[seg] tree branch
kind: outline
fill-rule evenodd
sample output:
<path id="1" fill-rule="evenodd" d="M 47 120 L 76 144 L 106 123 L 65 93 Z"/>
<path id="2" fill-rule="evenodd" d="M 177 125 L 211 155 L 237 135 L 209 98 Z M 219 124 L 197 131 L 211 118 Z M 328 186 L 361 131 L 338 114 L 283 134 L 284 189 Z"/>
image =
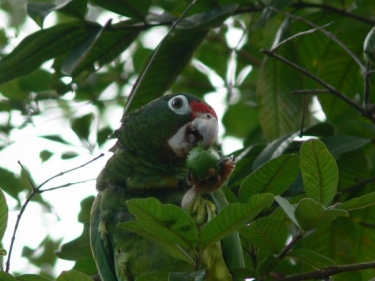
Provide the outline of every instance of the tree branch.
<path id="1" fill-rule="evenodd" d="M 298 241 L 302 238 L 303 238 L 304 234 L 305 234 L 303 230 L 300 230 L 284 248 L 281 252 L 278 257 L 280 259 L 282 259 Z"/>
<path id="2" fill-rule="evenodd" d="M 261 49 L 261 52 L 271 57 L 275 58 L 288 65 L 296 69 L 300 72 L 322 85 L 332 94 L 336 96 L 347 103 L 352 107 L 354 108 L 362 114 L 363 114 L 363 110 L 362 107 L 350 99 L 334 87 L 328 83 L 312 73 L 296 64 L 277 54 L 269 50 L 263 49 Z M 375 120 L 370 120 L 373 121 Z"/>
<path id="3" fill-rule="evenodd" d="M 320 8 L 320 9 L 329 11 L 347 17 L 355 19 L 370 25 L 375 25 L 375 20 L 371 18 L 364 17 L 354 14 L 343 9 L 339 9 L 333 6 L 325 4 L 310 3 L 308 2 L 299 1 L 299 2 L 292 4 L 292 6 L 298 9 L 307 8 Z"/>
<path id="4" fill-rule="evenodd" d="M 370 262 L 360 263 L 344 265 L 340 265 L 324 268 L 318 270 L 305 273 L 291 276 L 283 278 L 277 279 L 279 281 L 297 281 L 301 280 L 318 279 L 325 279 L 329 277 L 330 276 L 338 274 L 343 272 L 347 272 L 361 270 L 366 269 L 375 268 L 375 261 Z"/>
<path id="5" fill-rule="evenodd" d="M 70 183 L 63 185 L 43 190 L 40 190 L 44 185 L 53 179 L 66 174 L 73 171 L 81 168 L 95 161 L 104 155 L 102 152 L 100 155 L 89 161 L 79 166 L 69 170 L 60 173 L 56 175 L 51 177 L 38 186 L 35 185 L 32 179 L 27 170 L 19 160 L 18 162 L 22 170 L 26 175 L 30 184 L 32 187 L 32 192 L 28 196 L 23 204 L 17 217 L 11 240 L 10 246 L 6 263 L 6 267 L 5 271 L 9 273 L 10 267 L 10 262 L 15 241 L 16 234 L 23 214 L 25 210 L 29 203 L 35 195 L 48 191 L 50 191 L 69 186 L 85 182 L 90 181 L 90 180 L 83 181 L 75 183 Z"/>

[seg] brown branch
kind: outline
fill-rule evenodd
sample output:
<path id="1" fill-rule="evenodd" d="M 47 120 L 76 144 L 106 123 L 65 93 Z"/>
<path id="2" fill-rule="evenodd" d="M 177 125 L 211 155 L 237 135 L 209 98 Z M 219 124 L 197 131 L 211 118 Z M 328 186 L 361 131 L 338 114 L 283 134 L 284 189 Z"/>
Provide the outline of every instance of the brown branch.
<path id="1" fill-rule="evenodd" d="M 311 3 L 307 2 L 299 1 L 299 2 L 292 4 L 292 6 L 298 9 L 307 8 L 320 8 L 320 9 L 329 11 L 347 17 L 355 19 L 370 25 L 375 25 L 375 20 L 371 18 L 364 17 L 354 14 L 343 9 L 340 9 L 330 5 L 324 4 Z"/>
<path id="2" fill-rule="evenodd" d="M 364 113 L 362 107 L 357 104 L 342 93 L 334 87 L 328 83 L 312 73 L 298 65 L 275 53 L 269 50 L 263 49 L 261 49 L 261 52 L 271 57 L 275 58 L 288 65 L 296 69 L 300 72 L 304 74 L 306 76 L 317 82 L 323 86 L 332 94 L 336 96 L 347 103 L 352 107 L 354 108 L 362 114 Z M 371 121 L 375 121 L 373 120 L 372 120 L 369 118 Z"/>
<path id="3" fill-rule="evenodd" d="M 342 42 L 332 33 L 325 30 L 324 28 L 317 25 L 309 21 L 302 17 L 296 16 L 292 14 L 276 9 L 272 6 L 271 9 L 275 10 L 275 11 L 288 17 L 305 23 L 315 28 L 313 31 L 314 33 L 317 29 L 318 30 L 324 33 L 327 37 L 333 41 L 346 51 L 353 59 L 358 65 L 363 73 L 365 72 L 366 67 L 358 57 Z M 299 35 L 305 35 L 302 31 Z M 295 36 L 291 36 L 293 37 L 297 37 L 296 34 Z M 284 41 L 284 42 L 288 40 L 289 39 L 285 40 Z"/>
<path id="4" fill-rule="evenodd" d="M 79 166 L 74 168 L 60 173 L 56 175 L 51 177 L 38 186 L 35 185 L 32 179 L 27 170 L 19 160 L 18 162 L 21 167 L 22 171 L 25 173 L 32 188 L 32 191 L 27 197 L 21 208 L 16 220 L 15 227 L 14 227 L 9 250 L 7 259 L 6 264 L 6 272 L 9 272 L 10 268 L 10 262 L 15 241 L 16 234 L 23 214 L 25 210 L 29 203 L 35 195 L 48 191 L 50 191 L 61 188 L 66 187 L 80 183 L 88 181 L 88 180 L 80 182 L 74 183 L 70 183 L 63 185 L 43 190 L 40 190 L 42 186 L 43 186 L 51 180 L 58 177 L 78 169 L 83 167 L 91 163 L 104 155 L 102 152 L 100 155 L 89 161 Z"/>
<path id="5" fill-rule="evenodd" d="M 305 234 L 303 230 L 300 230 L 284 248 L 278 256 L 279 259 L 282 259 L 298 241 L 302 238 L 303 238 L 304 234 Z"/>
<path id="6" fill-rule="evenodd" d="M 375 268 L 375 261 L 371 261 L 373 262 L 368 262 L 352 264 L 344 265 L 340 265 L 324 268 L 318 270 L 305 273 L 291 276 L 283 278 L 277 279 L 279 281 L 296 281 L 314 279 L 325 279 L 329 277 L 330 276 L 345 272 L 355 271 L 360 270 Z"/>

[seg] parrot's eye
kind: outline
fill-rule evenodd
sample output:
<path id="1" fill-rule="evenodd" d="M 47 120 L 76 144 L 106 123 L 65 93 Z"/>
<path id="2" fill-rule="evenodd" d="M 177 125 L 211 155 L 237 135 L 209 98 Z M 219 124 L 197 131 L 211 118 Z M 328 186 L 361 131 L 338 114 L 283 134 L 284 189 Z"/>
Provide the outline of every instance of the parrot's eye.
<path id="1" fill-rule="evenodd" d="M 168 103 L 169 108 L 176 113 L 181 115 L 190 112 L 190 107 L 188 101 L 186 97 L 182 95 L 180 95 L 173 97 Z"/>
<path id="2" fill-rule="evenodd" d="M 172 100 L 172 106 L 177 109 L 181 108 L 183 105 L 183 100 L 180 98 L 176 98 Z"/>

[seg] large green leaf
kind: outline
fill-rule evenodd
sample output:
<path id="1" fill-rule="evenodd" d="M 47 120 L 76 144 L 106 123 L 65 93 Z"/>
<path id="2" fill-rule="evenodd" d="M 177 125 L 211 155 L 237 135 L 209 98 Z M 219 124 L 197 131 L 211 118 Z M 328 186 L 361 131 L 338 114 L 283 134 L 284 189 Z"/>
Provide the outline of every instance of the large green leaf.
<path id="1" fill-rule="evenodd" d="M 73 240 L 67 243 L 63 244 L 60 248 L 56 253 L 57 256 L 62 259 L 75 261 L 86 257 L 92 257 L 91 249 L 90 245 L 89 230 L 90 227 L 88 222 L 84 224 L 84 228 L 80 236 Z"/>
<path id="2" fill-rule="evenodd" d="M 138 89 L 136 97 L 131 105 L 130 110 L 135 109 L 164 94 L 170 88 L 172 84 L 188 63 L 195 51 L 205 38 L 210 28 L 215 27 L 229 16 L 230 16 L 237 6 L 236 4 L 231 4 L 214 9 L 202 14 L 196 15 L 193 21 L 189 22 L 189 17 L 181 27 L 177 26 L 174 32 L 163 41 L 160 46 L 146 62 L 145 66 L 141 72 L 145 71 L 148 61 L 153 57 L 153 62 L 148 68 L 143 80 Z M 136 83 L 139 81 L 139 77 Z"/>
<path id="3" fill-rule="evenodd" d="M 333 260 L 328 258 L 313 251 L 306 249 L 295 249 L 297 250 L 290 251 L 288 252 L 287 257 L 300 261 L 309 265 L 315 269 L 320 269 L 326 267 L 334 266 L 336 264 Z"/>
<path id="4" fill-rule="evenodd" d="M 300 157 L 301 159 L 301 171 L 306 193 L 309 197 L 325 205 L 328 205 L 336 194 L 339 176 L 338 172 L 338 168 L 335 160 L 321 141 L 317 140 L 307 140 L 301 147 Z"/>
<path id="5" fill-rule="evenodd" d="M 23 75 L 29 74 L 42 64 L 45 61 L 63 54 L 79 44 L 86 38 L 101 28 L 101 26 L 97 24 L 89 22 L 72 22 L 70 23 L 60 24 L 47 29 L 41 30 L 34 33 L 25 38 L 11 53 L 1 59 L 0 64 L 0 84 Z"/>
<path id="6" fill-rule="evenodd" d="M 5 197 L 1 189 L 0 190 L 0 240 L 1 242 L 6 229 L 8 220 L 8 208 Z"/>
<path id="7" fill-rule="evenodd" d="M 283 154 L 288 147 L 293 141 L 294 139 L 297 135 L 297 133 L 293 133 L 295 134 L 288 134 L 281 137 L 275 140 L 268 144 L 255 160 L 253 164 L 253 168 L 254 170 L 258 168 L 262 165 L 270 160 L 275 158 Z"/>
<path id="8" fill-rule="evenodd" d="M 252 222 L 248 225 L 240 229 L 240 234 L 244 237 L 253 245 L 265 251 L 270 254 L 279 254 L 284 247 L 289 234 L 288 230 L 284 222 L 269 217 L 265 217 L 256 220 Z"/>
<path id="9" fill-rule="evenodd" d="M 127 222 L 121 223 L 117 226 L 138 234 L 163 251 L 167 254 L 181 260 L 191 264 L 194 266 L 194 259 L 177 243 L 182 243 L 180 237 L 180 233 L 173 233 L 173 230 L 169 231 L 163 231 L 155 225 L 152 230 L 142 226 L 139 222 L 129 221 Z M 163 235 L 167 232 L 167 236 Z"/>
<path id="10" fill-rule="evenodd" d="M 10 274 L 6 272 L 2 271 L 0 271 L 0 280 L 3 281 L 17 281 L 17 279 Z"/>
<path id="11" fill-rule="evenodd" d="M 253 195 L 261 193 L 271 193 L 275 195 L 279 195 L 283 193 L 293 182 L 297 177 L 300 171 L 299 166 L 299 157 L 296 155 L 282 155 L 268 162 L 262 166 L 254 172 L 248 176 L 242 184 L 239 191 L 239 195 L 242 202 L 247 202 Z"/>
<path id="12" fill-rule="evenodd" d="M 54 279 L 49 279 L 39 275 L 33 274 L 22 274 L 24 275 L 19 275 L 17 276 L 17 280 L 22 281 L 51 281 Z M 0 280 L 2 280 L 1 278 Z"/>
<path id="13" fill-rule="evenodd" d="M 337 206 L 336 208 L 345 210 L 350 211 L 358 209 L 366 208 L 371 206 L 375 205 L 375 192 L 370 192 L 372 193 L 369 193 L 360 197 L 349 200 Z"/>
<path id="14" fill-rule="evenodd" d="M 320 226 L 328 223 L 340 216 L 347 216 L 349 215 L 347 211 L 339 209 L 330 209 L 326 208 L 321 204 L 309 198 L 303 198 L 299 203 L 295 211 L 295 216 L 301 228 L 305 230 L 309 230 L 320 227 Z"/>
<path id="15" fill-rule="evenodd" d="M 92 281 L 92 277 L 81 272 L 73 270 L 69 270 L 71 271 L 65 271 L 58 276 L 56 280 L 57 281 Z"/>
<path id="16" fill-rule="evenodd" d="M 233 203 L 225 207 L 218 215 L 205 225 L 204 225 L 199 233 L 198 242 L 199 247 L 202 251 L 211 244 L 216 242 L 248 223 L 263 209 L 268 207 L 272 204 L 274 200 L 274 196 L 271 194 L 264 193 L 266 194 L 257 194 L 252 197 L 248 203 L 244 204 L 237 203 Z"/>
<path id="17" fill-rule="evenodd" d="M 119 0 L 121 1 L 115 0 L 91 0 L 91 2 L 106 9 L 115 13 L 123 15 L 127 17 L 136 19 L 140 20 L 144 20 L 152 1 L 150 0 Z"/>
<path id="18" fill-rule="evenodd" d="M 266 58 L 263 62 L 260 68 L 257 83 L 257 93 L 259 109 L 259 117 L 263 132 L 267 140 L 271 141 L 292 132 L 297 131 L 300 126 L 302 114 L 302 106 L 301 97 L 291 94 L 292 91 L 303 88 L 303 78 L 302 74 L 284 63 L 272 58 Z M 294 61 L 298 58 L 295 45 L 292 41 L 276 51 L 281 55 Z M 281 25 L 275 40 L 281 40 L 289 35 L 289 26 L 290 22 L 288 19 Z"/>
<path id="19" fill-rule="evenodd" d="M 190 216 L 182 209 L 174 205 L 164 205 L 154 198 L 148 198 L 144 199 L 134 199 L 127 201 L 127 205 L 130 212 L 135 216 L 142 227 L 152 232 L 154 236 L 158 237 L 166 243 L 171 244 L 178 245 L 183 248 L 188 249 L 194 249 L 197 242 L 198 232 L 194 222 Z"/>
<path id="20" fill-rule="evenodd" d="M 343 154 L 347 152 L 355 150 L 369 143 L 371 140 L 370 138 L 366 138 L 354 136 L 342 135 L 334 135 L 336 136 L 324 137 L 320 140 L 323 141 L 330 153 L 337 159 Z"/>

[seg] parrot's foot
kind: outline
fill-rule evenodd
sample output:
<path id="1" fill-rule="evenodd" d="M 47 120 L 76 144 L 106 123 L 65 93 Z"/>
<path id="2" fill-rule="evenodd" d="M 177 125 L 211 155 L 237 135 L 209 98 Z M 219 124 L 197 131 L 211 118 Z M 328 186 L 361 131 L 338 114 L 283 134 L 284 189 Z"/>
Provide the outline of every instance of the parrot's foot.
<path id="1" fill-rule="evenodd" d="M 189 185 L 193 186 L 195 191 L 201 194 L 212 192 L 217 190 L 221 188 L 229 178 L 234 169 L 236 165 L 236 160 L 235 156 L 229 156 L 231 157 L 226 157 L 221 160 L 220 164 L 220 171 L 217 175 L 215 172 L 215 169 L 211 169 L 209 175 L 206 179 L 202 180 L 198 178 L 191 174 L 188 175 L 188 181 Z"/>

